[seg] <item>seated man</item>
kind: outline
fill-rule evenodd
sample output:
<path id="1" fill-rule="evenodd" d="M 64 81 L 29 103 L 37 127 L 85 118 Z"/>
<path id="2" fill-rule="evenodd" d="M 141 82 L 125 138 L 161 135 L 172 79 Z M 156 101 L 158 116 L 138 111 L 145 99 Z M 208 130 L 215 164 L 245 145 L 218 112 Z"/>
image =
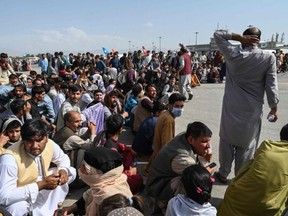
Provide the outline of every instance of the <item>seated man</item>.
<path id="1" fill-rule="evenodd" d="M 11 112 L 8 116 L 9 118 L 11 117 L 16 118 L 21 121 L 21 122 L 23 125 L 25 121 L 29 119 L 32 119 L 32 115 L 30 113 L 31 109 L 31 105 L 28 102 L 21 99 L 14 99 L 10 104 L 10 108 Z"/>
<path id="2" fill-rule="evenodd" d="M 21 129 L 22 142 L 13 145 L 0 156 L 0 205 L 2 206 L 14 216 L 26 215 L 29 213 L 35 215 L 52 215 L 59 202 L 63 202 L 69 190 L 68 183 L 74 180 L 76 174 L 75 169 L 70 167 L 70 162 L 68 156 L 64 154 L 57 144 L 47 138 L 50 131 L 49 126 L 40 119 L 27 120 Z M 52 161 L 57 167 L 53 174 L 48 169 Z"/>
<path id="3" fill-rule="evenodd" d="M 79 134 L 80 130 L 82 127 L 82 122 L 80 113 L 76 111 L 68 111 L 64 116 L 64 120 L 65 126 L 54 134 L 53 140 L 63 149 L 65 153 L 67 153 L 71 161 L 72 166 L 78 169 L 81 166 L 84 154 L 85 149 L 90 148 L 90 145 L 96 136 L 96 127 L 94 123 L 88 121 L 88 129 L 83 135 Z"/>
<path id="4" fill-rule="evenodd" d="M 178 135 L 163 147 L 153 162 L 151 170 L 149 173 L 146 186 L 147 193 L 155 199 L 157 208 L 165 209 L 170 198 L 182 192 L 183 194 L 183 187 L 180 180 L 184 169 L 189 166 L 197 163 L 199 155 L 205 158 L 209 162 L 213 154 L 209 154 L 210 148 L 210 142 L 212 134 L 211 130 L 204 124 L 200 122 L 195 122 L 188 124 L 186 132 Z M 214 169 L 206 168 L 211 173 Z"/>
<path id="5" fill-rule="evenodd" d="M 136 134 L 132 144 L 132 149 L 135 153 L 136 157 L 142 160 L 148 161 L 153 152 L 153 148 L 152 148 L 154 136 L 155 126 L 159 116 L 165 109 L 165 105 L 157 101 L 154 106 L 153 109 L 153 116 L 149 117 L 145 120 L 144 120 L 140 126 L 138 133 Z"/>
<path id="6" fill-rule="evenodd" d="M 218 210 L 218 216 L 227 215 L 283 215 L 284 208 L 287 208 L 288 186 L 287 176 L 288 170 L 288 156 L 287 158 L 288 150 L 288 123 L 281 129 L 280 136 L 281 141 L 264 140 L 255 153 L 254 159 L 244 163 L 236 177 L 232 180 L 225 193 L 224 199 L 221 204 Z"/>
<path id="7" fill-rule="evenodd" d="M 114 114 L 109 117 L 108 118 L 106 122 L 105 139 L 106 140 L 102 139 L 101 145 L 102 144 L 106 147 L 117 151 L 122 155 L 123 159 L 124 172 L 127 176 L 127 181 L 130 187 L 131 192 L 134 194 L 139 193 L 143 188 L 143 180 L 141 176 L 137 175 L 137 171 L 133 164 L 134 162 L 134 158 L 132 154 L 131 148 L 122 143 L 118 142 L 118 138 L 122 132 L 123 128 L 123 118 L 122 116 L 118 114 Z"/>

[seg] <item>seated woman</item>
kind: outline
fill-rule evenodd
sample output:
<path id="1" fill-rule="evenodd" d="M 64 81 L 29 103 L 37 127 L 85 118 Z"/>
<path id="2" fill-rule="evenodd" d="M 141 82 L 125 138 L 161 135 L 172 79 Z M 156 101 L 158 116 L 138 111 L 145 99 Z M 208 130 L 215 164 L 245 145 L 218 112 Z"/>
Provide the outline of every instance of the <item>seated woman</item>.
<path id="1" fill-rule="evenodd" d="M 236 177 L 232 180 L 225 193 L 224 198 L 218 209 L 218 216 L 235 215 L 269 215 L 278 216 L 283 215 L 283 211 L 287 208 L 288 188 L 288 176 L 287 178 L 288 169 L 288 123 L 281 129 L 280 136 L 281 141 L 264 140 L 255 153 L 254 159 L 245 163 L 240 170 Z"/>
<path id="2" fill-rule="evenodd" d="M 133 196 L 128 185 L 126 176 L 123 172 L 122 156 L 117 152 L 104 147 L 98 147 L 86 151 L 84 155 L 84 162 L 81 168 L 79 168 L 78 173 L 80 177 L 84 182 L 90 186 L 90 190 L 89 188 L 78 201 L 70 206 L 63 208 L 64 213 L 68 215 L 72 213 L 79 215 L 95 216 L 99 215 L 98 213 L 98 209 L 104 199 L 113 195 L 120 193 L 129 198 Z M 54 214 L 57 215 L 57 212 Z"/>
<path id="3" fill-rule="evenodd" d="M 1 129 L 0 140 L 0 154 L 7 148 L 12 145 L 17 143 L 21 141 L 21 127 L 22 123 L 18 119 L 14 118 L 10 118 L 4 121 Z"/>

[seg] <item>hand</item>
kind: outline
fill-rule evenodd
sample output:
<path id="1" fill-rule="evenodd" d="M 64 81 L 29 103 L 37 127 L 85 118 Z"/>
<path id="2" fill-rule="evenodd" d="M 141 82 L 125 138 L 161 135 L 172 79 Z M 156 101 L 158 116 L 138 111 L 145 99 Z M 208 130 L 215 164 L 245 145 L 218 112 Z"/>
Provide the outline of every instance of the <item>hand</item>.
<path id="1" fill-rule="evenodd" d="M 130 167 L 129 172 L 127 172 L 131 175 L 137 175 L 137 168 L 135 167 Z"/>
<path id="2" fill-rule="evenodd" d="M 59 185 L 59 179 L 60 179 L 59 175 L 55 174 L 51 174 L 53 175 L 50 175 L 42 179 L 41 181 L 37 182 L 37 183 L 39 190 L 39 191 L 43 189 L 49 190 L 53 190 L 54 189 Z"/>
<path id="3" fill-rule="evenodd" d="M 128 112 L 123 112 L 122 116 L 124 119 L 128 117 L 129 117 L 129 116 Z"/>
<path id="4" fill-rule="evenodd" d="M 276 122 L 278 120 L 278 116 L 277 107 L 274 107 L 273 109 L 272 107 L 268 115 L 274 115 L 274 119 L 270 122 Z"/>
<path id="5" fill-rule="evenodd" d="M 7 143 L 10 139 L 8 136 L 3 133 L 1 133 L 0 136 L 0 147 L 1 149 L 4 145 L 8 144 Z"/>
<path id="6" fill-rule="evenodd" d="M 24 105 L 25 110 L 26 114 L 30 113 L 31 109 L 31 104 L 28 102 L 26 102 L 26 105 Z"/>
<path id="7" fill-rule="evenodd" d="M 53 216 L 66 216 L 71 214 L 76 211 L 77 211 L 77 205 L 75 204 L 72 205 L 67 207 L 63 207 L 61 212 L 62 213 L 58 212 L 58 209 L 54 211 L 54 212 Z"/>
<path id="8" fill-rule="evenodd" d="M 59 185 L 62 185 L 67 183 L 68 181 L 68 176 L 67 171 L 62 169 L 63 170 L 59 170 L 58 175 L 59 173 Z"/>
<path id="9" fill-rule="evenodd" d="M 91 133 L 91 134 L 96 135 L 96 124 L 95 124 L 92 122 L 88 122 L 87 126 Z"/>
<path id="10" fill-rule="evenodd" d="M 205 167 L 210 174 L 211 174 L 212 176 L 215 171 L 215 167 L 211 168 L 207 166 L 208 167 Z"/>
<path id="11" fill-rule="evenodd" d="M 204 154 L 204 158 L 206 159 L 206 161 L 210 162 L 213 156 L 212 152 L 207 153 L 205 156 Z"/>
<path id="12" fill-rule="evenodd" d="M 257 36 L 255 35 L 243 35 L 241 36 L 239 41 L 241 42 L 242 46 L 246 47 L 255 45 L 259 43 L 259 40 Z"/>

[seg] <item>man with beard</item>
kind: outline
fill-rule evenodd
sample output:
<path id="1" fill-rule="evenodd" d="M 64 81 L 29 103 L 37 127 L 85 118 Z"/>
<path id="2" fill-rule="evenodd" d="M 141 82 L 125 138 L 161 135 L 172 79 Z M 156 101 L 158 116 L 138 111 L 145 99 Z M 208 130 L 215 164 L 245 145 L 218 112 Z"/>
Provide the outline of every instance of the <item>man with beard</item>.
<path id="1" fill-rule="evenodd" d="M 70 167 L 70 160 L 57 145 L 47 137 L 50 132 L 49 126 L 44 123 L 41 119 L 33 119 L 25 122 L 21 129 L 21 133 L 22 141 L 13 145 L 0 156 L 0 205 L 6 209 L 11 214 L 15 216 L 26 215 L 52 215 L 58 204 L 64 200 L 68 192 L 69 188 L 68 184 L 75 179 L 76 172 L 74 168 Z M 49 169 L 51 161 L 55 164 L 57 168 Z"/>
<path id="2" fill-rule="evenodd" d="M 124 119 L 127 117 L 128 117 L 128 113 L 123 111 L 122 107 L 119 101 L 118 100 L 119 94 L 117 90 L 114 90 L 105 95 L 104 102 L 104 120 L 106 121 L 108 117 L 112 115 L 113 114 L 121 114 Z"/>
<path id="3" fill-rule="evenodd" d="M 82 163 L 83 159 L 84 151 L 90 147 L 90 144 L 94 139 L 96 135 L 96 126 L 93 122 L 88 122 L 88 129 L 85 133 L 81 135 L 82 127 L 82 121 L 80 113 L 76 111 L 68 111 L 64 116 L 64 120 L 65 126 L 55 133 L 53 140 L 60 146 L 69 157 L 71 161 L 72 166 L 78 169 Z"/>

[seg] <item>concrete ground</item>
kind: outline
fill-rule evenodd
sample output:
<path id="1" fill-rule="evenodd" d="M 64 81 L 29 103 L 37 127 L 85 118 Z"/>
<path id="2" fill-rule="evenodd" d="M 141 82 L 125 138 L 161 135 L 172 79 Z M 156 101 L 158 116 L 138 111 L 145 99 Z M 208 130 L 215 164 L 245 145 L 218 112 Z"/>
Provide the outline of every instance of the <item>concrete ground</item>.
<path id="1" fill-rule="evenodd" d="M 176 119 L 176 134 L 186 130 L 187 124 L 196 121 L 201 121 L 207 125 L 213 132 L 213 136 L 211 141 L 213 152 L 213 161 L 219 164 L 218 159 L 219 128 L 220 124 L 221 108 L 224 89 L 225 84 L 202 84 L 202 85 L 193 89 L 194 96 L 192 100 L 186 103 L 185 102 L 184 112 L 182 116 Z M 260 141 L 265 140 L 263 139 L 279 140 L 279 133 L 284 124 L 288 124 L 288 114 L 287 110 L 288 106 L 288 73 L 280 73 L 278 76 L 279 88 L 280 102 L 278 107 L 279 113 L 279 118 L 277 122 L 273 123 L 268 122 L 266 119 L 269 109 L 265 98 L 264 113 L 262 124 L 262 131 Z M 223 198 L 227 185 L 224 185 L 216 181 L 213 187 L 211 204 L 218 207 Z M 70 205 L 80 197 L 85 189 L 72 191 L 65 201 L 64 206 Z M 120 141 L 129 145 L 132 144 L 133 136 L 129 130 L 125 130 L 120 137 Z M 229 176 L 230 179 L 234 177 L 233 171 Z M 217 166 L 215 170 L 219 170 Z"/>

